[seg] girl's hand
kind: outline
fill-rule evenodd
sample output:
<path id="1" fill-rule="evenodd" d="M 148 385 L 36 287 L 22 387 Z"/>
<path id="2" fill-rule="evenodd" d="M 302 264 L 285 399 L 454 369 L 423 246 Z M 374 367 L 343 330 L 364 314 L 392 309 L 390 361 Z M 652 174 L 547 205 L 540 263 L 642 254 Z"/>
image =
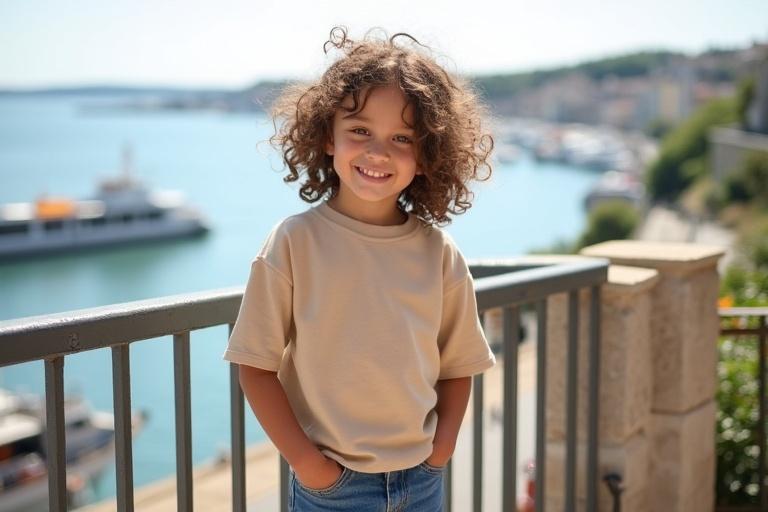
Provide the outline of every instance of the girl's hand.
<path id="1" fill-rule="evenodd" d="M 447 465 L 448 462 L 452 456 L 455 448 L 455 443 L 449 443 L 446 441 L 439 439 L 435 439 L 433 443 L 433 450 L 430 456 L 425 461 L 428 465 L 441 468 Z"/>
<path id="2" fill-rule="evenodd" d="M 432 453 L 424 462 L 431 466 L 441 468 L 447 466 L 448 462 L 452 456 L 452 452 L 446 452 L 435 450 L 434 449 Z"/>
<path id="3" fill-rule="evenodd" d="M 337 462 L 330 458 L 323 456 L 321 463 L 317 466 L 307 468 L 300 473 L 295 467 L 294 470 L 296 477 L 303 486 L 311 489 L 320 490 L 328 488 L 338 481 L 342 474 L 344 468 Z"/>
<path id="4" fill-rule="evenodd" d="M 447 458 L 436 455 L 434 452 L 430 457 L 425 460 L 425 463 L 433 467 L 441 468 L 447 466 L 450 456 Z"/>

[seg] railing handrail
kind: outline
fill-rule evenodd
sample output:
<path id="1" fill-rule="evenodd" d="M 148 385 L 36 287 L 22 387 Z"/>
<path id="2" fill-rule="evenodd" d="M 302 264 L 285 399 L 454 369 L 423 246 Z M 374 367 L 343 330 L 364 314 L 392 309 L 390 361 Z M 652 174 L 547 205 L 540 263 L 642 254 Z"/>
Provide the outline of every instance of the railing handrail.
<path id="1" fill-rule="evenodd" d="M 718 308 L 718 312 L 720 317 L 727 316 L 768 316 L 768 307 L 724 307 Z"/>
<path id="2" fill-rule="evenodd" d="M 244 290 L 243 285 L 225 288 L 174 295 L 65 312 L 0 321 L 0 367 L 138 341 L 235 322 Z M 506 273 L 475 279 L 475 285 L 478 307 L 481 311 L 500 306 L 534 301 L 552 294 L 597 284 L 605 280 L 608 261 L 596 258 L 586 258 L 582 261 L 533 265 L 520 263 L 478 264 L 469 265 L 473 271 Z"/>
<path id="3" fill-rule="evenodd" d="M 497 268 L 500 274 L 475 279 L 475 288 L 479 310 L 482 311 L 503 305 L 516 305 L 533 302 L 554 294 L 591 286 L 605 282 L 609 260 L 598 258 L 584 258 L 584 260 L 553 264 L 541 264 L 537 266 L 526 265 L 523 270 L 511 270 L 510 266 L 502 263 L 497 265 L 487 265 L 483 264 L 471 265 L 473 271 L 477 269 L 487 271 Z"/>
<path id="4" fill-rule="evenodd" d="M 50 510 L 66 511 L 66 478 L 64 411 L 64 358 L 74 353 L 112 347 L 118 510 L 133 512 L 132 441 L 130 415 L 130 342 L 173 335 L 176 426 L 177 499 L 180 509 L 192 510 L 192 486 L 190 368 L 190 331 L 227 324 L 231 331 L 241 305 L 244 286 L 191 293 L 0 322 L 0 366 L 45 359 L 47 452 L 55 455 L 47 460 Z M 588 396 L 589 419 L 587 441 L 587 510 L 596 511 L 598 458 L 597 450 L 600 343 L 600 288 L 607 280 L 609 261 L 599 258 L 569 257 L 543 260 L 534 257 L 469 264 L 474 277 L 478 313 L 501 307 L 503 312 L 503 354 L 505 362 L 503 399 L 502 478 L 505 482 L 502 503 L 503 509 L 512 509 L 516 500 L 517 353 L 520 334 L 520 306 L 535 305 L 537 320 L 537 380 L 536 421 L 539 432 L 545 431 L 547 297 L 559 293 L 567 293 L 568 322 L 567 345 L 567 385 L 566 414 L 565 505 L 569 510 L 576 504 L 577 384 L 578 370 L 580 290 L 589 287 Z M 233 511 L 245 512 L 244 399 L 239 383 L 238 364 L 230 365 L 230 388 L 232 444 L 232 481 Z M 473 376 L 473 511 L 482 511 L 483 425 L 483 373 Z M 536 500 L 544 506 L 545 445 L 543 437 L 537 436 L 536 449 Z M 288 463 L 280 458 L 280 508 L 286 510 Z M 447 472 L 446 505 L 450 511 L 452 465 L 449 461 Z"/>
<path id="5" fill-rule="evenodd" d="M 240 286 L 142 300 L 59 313 L 8 320 L 0 322 L 0 367 L 24 362 L 65 355 L 174 334 L 181 332 L 232 323 L 236 319 L 244 288 Z"/>

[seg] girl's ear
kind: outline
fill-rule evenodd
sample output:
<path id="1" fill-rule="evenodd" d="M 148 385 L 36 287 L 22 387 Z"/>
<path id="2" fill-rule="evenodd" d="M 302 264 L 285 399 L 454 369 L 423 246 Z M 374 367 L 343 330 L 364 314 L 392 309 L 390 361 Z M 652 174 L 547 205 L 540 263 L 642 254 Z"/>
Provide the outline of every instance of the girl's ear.
<path id="1" fill-rule="evenodd" d="M 334 145 L 332 139 L 327 142 L 326 143 L 325 151 L 328 156 L 333 156 L 334 154 Z"/>

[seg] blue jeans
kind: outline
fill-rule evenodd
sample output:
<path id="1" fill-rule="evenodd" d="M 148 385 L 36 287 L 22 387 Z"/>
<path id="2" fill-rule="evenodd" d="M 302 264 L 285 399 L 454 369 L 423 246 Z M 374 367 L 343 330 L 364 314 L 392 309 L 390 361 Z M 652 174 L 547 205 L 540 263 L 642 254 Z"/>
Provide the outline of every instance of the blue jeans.
<path id="1" fill-rule="evenodd" d="M 439 512 L 443 510 L 444 494 L 444 468 L 434 467 L 422 462 L 417 466 L 403 470 L 381 473 L 364 473 L 355 471 L 345 467 L 337 481 L 328 488 L 318 490 L 305 487 L 295 476 L 293 469 L 289 469 L 289 511 L 296 512 Z"/>

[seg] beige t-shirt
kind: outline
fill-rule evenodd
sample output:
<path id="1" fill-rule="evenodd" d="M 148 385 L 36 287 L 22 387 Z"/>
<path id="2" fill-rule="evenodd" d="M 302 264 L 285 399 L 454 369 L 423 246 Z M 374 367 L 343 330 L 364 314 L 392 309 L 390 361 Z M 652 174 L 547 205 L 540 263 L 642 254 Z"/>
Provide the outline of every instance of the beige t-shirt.
<path id="1" fill-rule="evenodd" d="M 473 282 L 464 258 L 445 231 L 428 226 L 411 213 L 405 224 L 390 226 L 370 225 L 343 215 L 324 203 L 285 219 L 273 229 L 253 262 L 239 314 L 223 359 L 277 372 L 293 411 L 307 435 L 325 455 L 354 470 L 370 473 L 400 470 L 417 465 L 430 456 L 436 424 L 437 380 L 471 376 L 492 367 L 496 361 L 479 324 Z"/>

